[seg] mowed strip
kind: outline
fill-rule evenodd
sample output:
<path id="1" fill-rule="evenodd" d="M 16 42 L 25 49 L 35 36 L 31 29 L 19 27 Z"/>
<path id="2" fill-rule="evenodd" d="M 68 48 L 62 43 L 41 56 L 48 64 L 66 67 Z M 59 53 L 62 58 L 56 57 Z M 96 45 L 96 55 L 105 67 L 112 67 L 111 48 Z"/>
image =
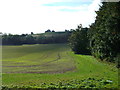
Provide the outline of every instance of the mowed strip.
<path id="1" fill-rule="evenodd" d="M 3 46 L 3 73 L 63 73 L 68 71 L 72 71 L 76 68 L 73 60 L 72 57 L 67 54 L 70 50 L 68 46 L 64 44 L 42 44 L 40 45 L 31 45 L 15 46 Z M 67 64 L 70 62 L 72 64 Z"/>

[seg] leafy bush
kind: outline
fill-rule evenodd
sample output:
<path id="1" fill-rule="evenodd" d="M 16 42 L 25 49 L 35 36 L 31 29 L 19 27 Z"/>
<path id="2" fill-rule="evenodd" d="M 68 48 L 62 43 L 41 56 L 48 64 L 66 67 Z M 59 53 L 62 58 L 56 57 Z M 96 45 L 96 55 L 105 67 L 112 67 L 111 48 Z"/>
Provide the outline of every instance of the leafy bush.
<path id="1" fill-rule="evenodd" d="M 90 54 L 88 47 L 88 39 L 87 34 L 88 28 L 83 28 L 80 26 L 78 26 L 78 28 L 72 32 L 72 34 L 69 39 L 69 44 L 71 48 L 74 52 L 76 54 Z"/>

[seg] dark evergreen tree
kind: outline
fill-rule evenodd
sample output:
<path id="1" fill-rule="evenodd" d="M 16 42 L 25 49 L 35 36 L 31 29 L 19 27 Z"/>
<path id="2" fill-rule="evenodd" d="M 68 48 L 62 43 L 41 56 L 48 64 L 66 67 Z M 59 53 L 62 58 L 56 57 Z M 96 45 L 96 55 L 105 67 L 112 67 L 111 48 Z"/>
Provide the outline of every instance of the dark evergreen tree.
<path id="1" fill-rule="evenodd" d="M 97 16 L 95 22 L 96 23 L 93 23 L 90 27 L 89 33 L 90 45 L 91 51 L 94 56 L 101 59 L 102 60 L 104 60 L 112 62 L 118 62 L 116 58 L 115 57 L 119 56 L 120 50 L 120 29 L 119 31 L 120 27 L 120 2 L 104 2 L 101 4 L 104 4 L 100 7 L 99 11 L 96 11 Z"/>

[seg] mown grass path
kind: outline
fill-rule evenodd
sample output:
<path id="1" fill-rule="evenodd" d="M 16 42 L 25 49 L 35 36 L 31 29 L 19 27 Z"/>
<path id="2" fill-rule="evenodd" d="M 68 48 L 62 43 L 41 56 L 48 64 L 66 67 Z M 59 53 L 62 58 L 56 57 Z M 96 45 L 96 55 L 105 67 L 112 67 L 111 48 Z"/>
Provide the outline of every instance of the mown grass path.
<path id="1" fill-rule="evenodd" d="M 58 83 L 59 81 L 66 82 L 72 80 L 80 80 L 88 78 L 92 78 L 99 79 L 108 80 L 112 81 L 112 85 L 108 85 L 108 87 L 117 87 L 118 85 L 118 69 L 113 66 L 114 65 L 109 65 L 105 63 L 100 62 L 93 57 L 92 56 L 84 55 L 75 55 L 66 44 L 43 44 L 39 45 L 33 45 L 13 46 L 3 46 L 3 61 L 2 59 L 3 65 L 3 85 L 9 85 L 7 86 L 16 85 L 22 86 L 23 85 L 39 86 L 43 83 L 48 83 L 46 84 L 54 83 Z"/>

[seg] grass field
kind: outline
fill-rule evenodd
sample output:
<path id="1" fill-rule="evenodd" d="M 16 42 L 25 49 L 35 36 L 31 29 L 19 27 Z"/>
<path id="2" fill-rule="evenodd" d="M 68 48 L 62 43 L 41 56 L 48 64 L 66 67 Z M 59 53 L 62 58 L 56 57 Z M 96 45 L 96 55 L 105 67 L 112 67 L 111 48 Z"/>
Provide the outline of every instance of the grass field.
<path id="1" fill-rule="evenodd" d="M 40 45 L 32 45 L 12 46 L 3 46 L 2 65 L 3 72 L 2 77 L 3 81 L 2 82 L 3 86 L 6 86 L 11 87 L 15 86 L 24 87 L 22 86 L 31 87 L 36 87 L 34 88 L 43 87 L 41 88 L 48 87 L 60 87 L 58 86 L 65 87 L 74 87 L 72 88 L 81 87 L 85 87 L 85 88 L 89 87 L 94 88 L 92 87 L 102 88 L 106 88 L 104 87 L 111 88 L 118 88 L 118 69 L 113 65 L 109 65 L 105 63 L 100 62 L 93 57 L 92 56 L 84 55 L 75 55 L 66 44 L 42 44 Z"/>

